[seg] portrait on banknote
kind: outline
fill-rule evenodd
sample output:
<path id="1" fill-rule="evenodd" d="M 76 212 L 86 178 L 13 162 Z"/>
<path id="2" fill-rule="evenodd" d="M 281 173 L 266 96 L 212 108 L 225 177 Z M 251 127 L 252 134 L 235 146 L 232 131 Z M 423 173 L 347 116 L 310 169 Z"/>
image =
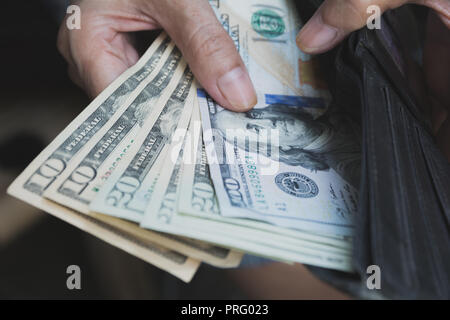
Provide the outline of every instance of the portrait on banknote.
<path id="1" fill-rule="evenodd" d="M 278 157 L 277 161 L 293 166 L 299 166 L 312 171 L 324 171 L 333 169 L 353 185 L 357 187 L 360 170 L 360 145 L 356 135 L 357 124 L 344 115 L 336 112 L 330 112 L 316 119 L 300 107 L 277 104 L 272 104 L 264 108 L 254 109 L 245 113 L 236 114 L 224 109 L 219 111 L 210 118 L 213 126 L 224 139 L 239 139 L 237 145 L 247 151 L 257 153 L 262 149 L 272 150 L 274 147 L 278 149 L 278 153 L 267 152 L 269 156 Z M 233 129 L 244 129 L 243 134 L 237 135 L 227 134 L 227 129 L 230 133 Z M 265 139 L 273 130 L 276 130 L 278 139 Z M 261 144 L 271 144 L 266 146 Z"/>

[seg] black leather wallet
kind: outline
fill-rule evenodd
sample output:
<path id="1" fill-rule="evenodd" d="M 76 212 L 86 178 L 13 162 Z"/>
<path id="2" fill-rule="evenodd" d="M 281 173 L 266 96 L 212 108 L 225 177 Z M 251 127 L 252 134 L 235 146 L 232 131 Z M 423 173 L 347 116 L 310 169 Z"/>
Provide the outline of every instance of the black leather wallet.
<path id="1" fill-rule="evenodd" d="M 362 29 L 353 33 L 337 48 L 319 58 L 333 97 L 332 108 L 340 108 L 350 113 L 354 120 L 361 124 L 362 156 L 359 205 L 354 242 L 353 262 L 355 273 L 351 274 L 311 267 L 314 274 L 333 285 L 359 298 L 427 299 L 431 298 L 450 299 L 450 244 L 449 229 L 450 207 L 450 164 L 437 147 L 429 125 L 426 102 L 411 85 L 414 75 L 408 72 L 408 65 L 420 55 L 420 34 L 404 25 L 416 20 L 411 7 L 405 7 L 386 13 L 382 19 L 381 30 Z M 379 265 L 381 273 L 381 290 L 369 290 L 365 284 L 368 277 L 367 268 L 371 265 Z M 322 1 L 298 1 L 298 9 L 306 21 Z"/>

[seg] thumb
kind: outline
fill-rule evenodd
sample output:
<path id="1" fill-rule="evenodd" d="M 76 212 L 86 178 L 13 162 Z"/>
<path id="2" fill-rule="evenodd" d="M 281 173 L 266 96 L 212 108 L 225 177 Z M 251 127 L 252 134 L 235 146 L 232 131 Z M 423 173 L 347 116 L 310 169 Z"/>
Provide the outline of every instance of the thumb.
<path id="1" fill-rule="evenodd" d="M 257 102 L 256 94 L 252 83 L 245 66 L 233 42 L 216 17 L 208 1 L 200 0 L 190 1 L 171 1 L 159 2 L 157 12 L 161 12 L 164 16 L 157 20 L 171 37 L 182 52 L 196 78 L 211 96 L 215 100 L 225 108 L 235 111 L 246 111 L 252 108 Z"/>
<path id="2" fill-rule="evenodd" d="M 373 6 L 378 7 L 380 14 L 390 9 L 395 8 L 407 3 L 412 3 L 425 5 L 438 11 L 441 15 L 442 19 L 448 18 L 450 1 L 446 0 L 350 0 L 326 0 L 302 29 L 297 37 L 297 44 L 302 51 L 313 54 L 321 53 L 329 50 L 334 47 L 339 43 L 351 32 L 361 28 L 368 23 L 367 19 L 377 12 L 372 10 Z"/>

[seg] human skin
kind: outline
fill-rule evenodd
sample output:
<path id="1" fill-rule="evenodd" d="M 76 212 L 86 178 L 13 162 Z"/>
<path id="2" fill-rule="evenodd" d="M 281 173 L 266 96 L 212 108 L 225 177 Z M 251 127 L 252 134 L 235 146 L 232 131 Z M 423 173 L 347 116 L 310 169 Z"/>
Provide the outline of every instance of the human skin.
<path id="1" fill-rule="evenodd" d="M 80 6 L 82 27 L 78 30 L 69 30 L 62 23 L 58 38 L 58 48 L 69 64 L 69 74 L 74 81 L 88 92 L 92 97 L 97 95 L 110 83 L 129 67 L 136 63 L 139 57 L 133 43 L 131 33 L 145 30 L 164 29 L 170 36 L 182 52 L 196 78 L 215 100 L 225 107 L 235 111 L 245 111 L 256 105 L 256 94 L 244 64 L 232 41 L 217 19 L 208 1 L 204 0 L 166 0 L 82 0 L 73 2 Z"/>

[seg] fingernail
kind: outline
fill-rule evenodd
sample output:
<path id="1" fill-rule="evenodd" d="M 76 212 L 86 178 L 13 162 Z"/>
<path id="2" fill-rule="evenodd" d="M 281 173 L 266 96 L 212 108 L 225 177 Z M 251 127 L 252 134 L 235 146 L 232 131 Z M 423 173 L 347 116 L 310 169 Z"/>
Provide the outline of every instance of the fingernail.
<path id="1" fill-rule="evenodd" d="M 304 52 L 309 53 L 314 53 L 322 50 L 325 48 L 332 47 L 334 41 L 338 34 L 338 30 L 335 28 L 323 23 L 321 18 L 317 15 L 312 18 L 304 27 L 300 32 L 296 40 L 298 45 Z"/>
<path id="2" fill-rule="evenodd" d="M 251 108 L 256 104 L 257 100 L 256 93 L 250 78 L 247 72 L 241 67 L 236 67 L 219 78 L 217 82 L 218 88 L 235 110 L 239 111 L 243 111 L 247 110 Z"/>

